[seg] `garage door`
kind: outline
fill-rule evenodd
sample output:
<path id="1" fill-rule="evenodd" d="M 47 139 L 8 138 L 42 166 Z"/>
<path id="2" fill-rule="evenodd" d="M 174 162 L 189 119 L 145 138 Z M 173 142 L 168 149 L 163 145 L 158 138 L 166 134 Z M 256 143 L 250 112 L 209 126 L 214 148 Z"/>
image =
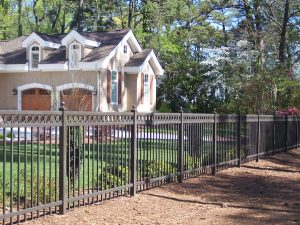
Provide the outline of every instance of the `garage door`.
<path id="1" fill-rule="evenodd" d="M 92 111 L 92 93 L 90 90 L 82 89 L 78 89 L 70 89 L 64 90 L 60 92 L 60 100 L 61 102 L 64 101 L 66 110 L 73 111 Z"/>
<path id="2" fill-rule="evenodd" d="M 32 89 L 30 89 L 22 91 L 22 110 L 45 110 L 43 111 L 51 110 L 51 92 L 48 90 L 36 88 Z"/>

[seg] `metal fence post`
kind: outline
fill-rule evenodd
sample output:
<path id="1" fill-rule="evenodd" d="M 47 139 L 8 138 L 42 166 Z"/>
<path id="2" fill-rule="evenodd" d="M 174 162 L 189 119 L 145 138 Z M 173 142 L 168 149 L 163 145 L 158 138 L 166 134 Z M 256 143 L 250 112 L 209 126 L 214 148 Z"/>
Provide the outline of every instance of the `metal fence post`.
<path id="1" fill-rule="evenodd" d="M 237 145 L 238 151 L 238 166 L 241 167 L 241 162 L 242 158 L 241 153 L 241 113 L 239 113 L 238 116 L 238 131 L 237 135 L 238 141 Z"/>
<path id="2" fill-rule="evenodd" d="M 133 104 L 132 111 L 130 112 L 133 112 L 133 123 L 131 127 L 131 177 L 130 175 L 131 180 L 130 181 L 133 186 L 130 189 L 130 194 L 131 196 L 135 196 L 137 191 L 137 113 L 136 108 Z"/>
<path id="3" fill-rule="evenodd" d="M 273 120 L 273 150 L 272 154 L 274 155 L 275 154 L 276 142 L 276 137 L 275 139 L 276 131 L 276 113 L 274 113 Z"/>
<path id="4" fill-rule="evenodd" d="M 214 176 L 215 174 L 216 176 L 217 164 L 217 115 L 215 112 L 214 117 L 213 134 L 213 172 L 212 170 Z"/>
<path id="5" fill-rule="evenodd" d="M 288 113 L 286 116 L 286 129 L 285 144 L 285 150 L 287 153 L 288 149 Z"/>
<path id="6" fill-rule="evenodd" d="M 66 184 L 66 164 L 67 166 L 66 157 L 66 148 L 67 150 L 66 141 L 66 136 L 67 130 L 66 121 L 66 117 L 64 105 L 64 101 L 63 103 L 62 101 L 61 108 L 58 109 L 62 112 L 62 116 L 61 118 L 62 122 L 62 126 L 59 127 L 59 200 L 63 202 L 62 203 L 59 208 L 59 212 L 60 214 L 64 214 L 66 213 L 67 205 Z"/>
<path id="7" fill-rule="evenodd" d="M 182 183 L 184 179 L 184 133 L 183 116 L 183 111 L 181 107 L 181 120 L 179 134 L 179 140 L 178 163 L 178 175 L 177 177 L 178 183 Z"/>
<path id="8" fill-rule="evenodd" d="M 260 125 L 260 114 L 258 114 L 258 126 L 257 130 L 258 128 L 257 137 L 257 153 L 256 162 L 260 161 L 259 160 L 259 156 L 260 146 L 260 135 L 261 137 L 260 132 L 261 134 Z"/>
<path id="9" fill-rule="evenodd" d="M 296 148 L 298 148 L 299 138 L 299 131 L 298 120 L 298 116 L 296 113 Z"/>

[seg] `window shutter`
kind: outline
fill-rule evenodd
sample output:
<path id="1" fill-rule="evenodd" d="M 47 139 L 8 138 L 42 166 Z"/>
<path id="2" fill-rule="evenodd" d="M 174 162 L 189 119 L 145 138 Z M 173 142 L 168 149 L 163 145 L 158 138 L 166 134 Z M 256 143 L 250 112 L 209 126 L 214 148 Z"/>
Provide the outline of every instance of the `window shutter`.
<path id="1" fill-rule="evenodd" d="M 122 73 L 123 72 L 119 71 L 118 76 L 118 104 L 122 104 Z"/>
<path id="2" fill-rule="evenodd" d="M 108 68 L 107 70 L 107 103 L 110 104 L 111 100 L 111 72 Z"/>
<path id="3" fill-rule="evenodd" d="M 154 75 L 151 75 L 150 82 L 150 103 L 152 106 L 154 97 L 153 95 L 154 81 L 153 83 L 154 79 Z"/>
<path id="4" fill-rule="evenodd" d="M 144 104 L 144 73 L 141 73 L 141 104 Z"/>

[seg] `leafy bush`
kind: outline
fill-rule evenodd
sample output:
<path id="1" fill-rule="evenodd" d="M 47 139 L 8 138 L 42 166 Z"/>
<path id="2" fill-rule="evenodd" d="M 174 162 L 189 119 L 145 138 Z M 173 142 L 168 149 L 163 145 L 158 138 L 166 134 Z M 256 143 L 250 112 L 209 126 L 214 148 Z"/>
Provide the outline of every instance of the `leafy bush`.
<path id="1" fill-rule="evenodd" d="M 43 203 L 44 201 L 44 195 L 45 193 L 46 201 L 47 203 L 55 201 L 55 179 L 53 178 L 46 177 L 45 184 L 46 184 L 44 189 L 44 176 L 40 174 L 39 179 L 40 183 L 37 182 L 38 175 L 37 174 L 37 170 L 35 167 L 33 170 L 34 172 L 32 178 L 32 188 L 31 185 L 31 174 L 27 172 L 27 176 L 26 185 L 27 186 L 26 195 L 28 204 L 30 204 L 37 205 L 38 202 Z M 24 187 L 25 181 L 25 171 L 21 169 L 20 176 L 21 180 L 20 185 L 21 185 L 20 196 L 21 199 L 25 199 L 25 191 L 23 187 Z M 14 185 L 14 190 L 17 190 L 18 186 L 18 184 L 17 180 L 15 180 Z M 14 191 L 13 197 L 16 201 L 18 197 L 17 195 L 17 191 Z M 57 196 L 59 196 L 59 191 L 57 186 L 56 195 Z M 33 199 L 29 199 L 31 198 L 31 190 L 33 193 Z M 52 191 L 50 196 L 50 186 Z M 39 193 L 38 190 L 38 186 L 39 188 Z M 38 192 L 39 194 L 39 199 L 38 196 Z"/>
<path id="2" fill-rule="evenodd" d="M 0 200 L 1 206 L 2 206 L 4 194 L 3 183 L 3 177 L 1 172 L 0 174 Z M 8 185 L 6 182 L 6 190 L 8 190 Z M 6 201 L 7 204 L 7 197 L 5 201 Z"/>
<path id="3" fill-rule="evenodd" d="M 70 127 L 70 132 L 68 132 L 67 139 L 67 151 L 71 151 L 67 153 L 67 175 L 71 174 L 70 175 L 70 179 L 71 183 L 75 183 L 74 182 L 79 173 L 82 162 L 81 151 L 80 146 L 82 145 L 83 131 L 80 127 Z"/>
<path id="4" fill-rule="evenodd" d="M 172 164 L 163 161 L 159 161 L 153 160 L 151 161 L 145 162 L 143 168 L 144 166 L 143 171 L 146 171 L 142 174 L 142 178 L 143 177 L 149 178 L 148 179 L 157 177 L 162 176 L 168 175 L 175 174 L 177 170 L 176 168 L 172 166 Z"/>
<path id="5" fill-rule="evenodd" d="M 6 138 L 12 138 L 12 136 L 13 136 L 11 132 L 10 132 L 6 134 Z M 4 139 L 4 135 L 2 132 L 0 135 L 0 140 L 3 140 Z"/>
<path id="6" fill-rule="evenodd" d="M 101 190 L 104 190 L 112 188 L 123 185 L 128 183 L 129 168 L 126 166 L 110 164 L 105 162 L 103 162 L 101 168 L 100 166 L 98 170 L 99 174 L 98 178 L 96 175 L 95 181 L 100 182 L 96 184 L 103 189 Z"/>

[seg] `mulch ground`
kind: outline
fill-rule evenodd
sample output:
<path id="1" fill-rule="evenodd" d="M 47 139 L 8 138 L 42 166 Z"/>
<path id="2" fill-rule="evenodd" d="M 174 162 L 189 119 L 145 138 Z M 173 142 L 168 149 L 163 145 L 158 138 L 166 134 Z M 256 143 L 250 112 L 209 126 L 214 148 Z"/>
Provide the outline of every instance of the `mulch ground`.
<path id="1" fill-rule="evenodd" d="M 122 197 L 107 201 L 95 206 L 84 207 L 72 210 L 65 215 L 54 215 L 27 222 L 24 224 L 53 224 L 57 225 L 66 224 L 72 225 L 83 224 L 126 225 L 141 224 L 139 225 L 154 224 L 156 225 L 163 224 L 169 225 L 174 224 L 198 225 L 219 224 L 225 225 L 230 224 L 255 224 L 259 225 L 268 224 L 300 224 L 300 149 L 276 155 L 260 161 L 258 163 L 252 162 L 245 164 L 240 168 L 232 168 L 218 172 L 216 176 L 206 175 L 187 180 L 182 184 L 171 184 L 140 193 L 135 197 Z"/>

